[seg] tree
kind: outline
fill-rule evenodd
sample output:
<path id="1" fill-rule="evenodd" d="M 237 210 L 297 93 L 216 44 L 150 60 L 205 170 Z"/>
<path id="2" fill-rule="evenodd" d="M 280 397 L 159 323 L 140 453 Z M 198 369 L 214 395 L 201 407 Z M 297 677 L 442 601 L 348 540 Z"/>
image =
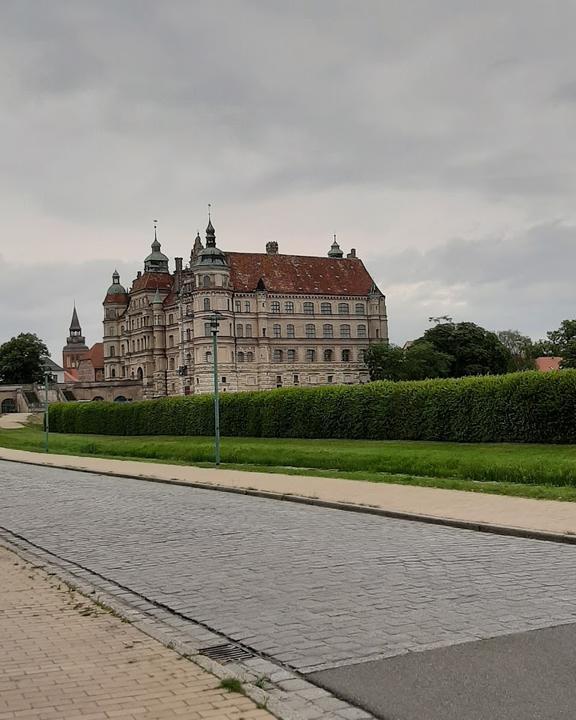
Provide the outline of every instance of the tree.
<path id="1" fill-rule="evenodd" d="M 365 353 L 365 361 L 369 370 L 371 380 L 399 380 L 404 379 L 403 374 L 404 350 L 397 346 L 381 343 L 377 343 L 369 346 Z"/>
<path id="2" fill-rule="evenodd" d="M 37 335 L 30 333 L 22 333 L 0 346 L 0 382 L 8 384 L 27 384 L 43 381 L 44 367 L 43 358 L 49 356 L 49 351 L 44 343 Z"/>
<path id="3" fill-rule="evenodd" d="M 455 377 L 470 375 L 493 374 L 501 374 L 507 372 L 511 357 L 511 353 L 502 343 L 495 334 L 471 322 L 442 323 L 428 329 L 420 340 L 431 343 L 437 351 L 452 356 L 453 360 L 450 369 L 450 376 Z"/>
<path id="4" fill-rule="evenodd" d="M 509 365 L 509 371 L 514 372 L 523 370 L 534 369 L 535 365 L 534 360 L 534 344 L 530 337 L 523 335 L 518 330 L 503 330 L 496 333 L 499 340 L 506 347 L 510 353 L 511 357 Z"/>
<path id="5" fill-rule="evenodd" d="M 571 343 L 576 340 L 576 320 L 564 320 L 558 329 L 547 333 L 547 340 L 538 341 L 535 345 L 542 355 L 551 356 L 563 356 Z"/>
<path id="6" fill-rule="evenodd" d="M 411 379 L 415 380 L 441 377 L 445 377 L 449 375 L 451 366 L 453 361 L 453 357 L 436 349 L 433 344 L 425 341 L 418 341 L 407 348 L 404 352 L 404 364 L 406 379 Z"/>
<path id="7" fill-rule="evenodd" d="M 570 340 L 564 347 L 562 354 L 562 359 L 560 365 L 561 369 L 569 368 L 576 369 L 576 340 Z"/>
<path id="8" fill-rule="evenodd" d="M 366 352 L 366 359 L 372 380 L 417 380 L 447 376 L 452 361 L 451 357 L 436 350 L 429 342 L 418 342 L 405 349 L 393 345 L 379 344 L 371 345 Z"/>

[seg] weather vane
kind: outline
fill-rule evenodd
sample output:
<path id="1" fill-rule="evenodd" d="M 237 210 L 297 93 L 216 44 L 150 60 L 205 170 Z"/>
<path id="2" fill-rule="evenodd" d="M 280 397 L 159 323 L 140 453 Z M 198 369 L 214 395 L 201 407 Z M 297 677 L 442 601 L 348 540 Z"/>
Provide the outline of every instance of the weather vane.
<path id="1" fill-rule="evenodd" d="M 208 208 L 209 220 L 211 220 L 211 203 L 208 203 Z"/>

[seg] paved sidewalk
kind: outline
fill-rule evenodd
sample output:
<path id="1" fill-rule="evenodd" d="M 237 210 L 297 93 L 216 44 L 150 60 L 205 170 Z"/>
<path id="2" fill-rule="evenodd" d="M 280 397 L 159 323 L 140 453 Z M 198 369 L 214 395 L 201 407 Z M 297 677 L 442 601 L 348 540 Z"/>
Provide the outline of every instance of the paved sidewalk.
<path id="1" fill-rule="evenodd" d="M 216 720 L 263 720 L 273 718 L 267 711 L 258 709 L 250 699 L 220 688 L 218 679 L 65 586 L 3 548 L 0 548 L 0 720 L 166 720 L 178 718 L 189 720 L 211 719 Z"/>
<path id="2" fill-rule="evenodd" d="M 0 448 L 0 459 L 24 462 L 41 465 L 150 479 L 263 491 L 280 495 L 294 495 L 328 501 L 369 506 L 395 512 L 421 515 L 458 521 L 477 523 L 566 535 L 576 535 L 576 503 L 538 500 L 441 489 L 350 480 L 225 470 L 133 461 L 46 454 Z"/>

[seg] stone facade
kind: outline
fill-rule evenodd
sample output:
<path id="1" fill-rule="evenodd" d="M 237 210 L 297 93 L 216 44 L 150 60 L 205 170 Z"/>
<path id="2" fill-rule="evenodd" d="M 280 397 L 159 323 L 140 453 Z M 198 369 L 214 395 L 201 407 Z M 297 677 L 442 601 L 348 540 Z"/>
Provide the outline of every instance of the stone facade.
<path id="1" fill-rule="evenodd" d="M 213 388 L 212 338 L 209 318 L 219 312 L 217 345 L 220 391 L 229 392 L 292 386 L 363 383 L 370 379 L 362 355 L 370 343 L 388 341 L 385 299 L 354 250 L 345 257 L 335 241 L 325 258 L 279 254 L 277 243 L 268 243 L 265 253 L 223 252 L 216 245 L 215 231 L 210 220 L 206 233 L 206 247 L 197 236 L 186 268 L 181 257 L 175 259 L 175 273 L 171 273 L 155 233 L 151 254 L 144 261 L 144 272 L 139 272 L 128 293 L 122 285 L 116 271 L 104 301 L 104 364 L 106 381 L 142 380 L 145 398 L 211 392 Z"/>

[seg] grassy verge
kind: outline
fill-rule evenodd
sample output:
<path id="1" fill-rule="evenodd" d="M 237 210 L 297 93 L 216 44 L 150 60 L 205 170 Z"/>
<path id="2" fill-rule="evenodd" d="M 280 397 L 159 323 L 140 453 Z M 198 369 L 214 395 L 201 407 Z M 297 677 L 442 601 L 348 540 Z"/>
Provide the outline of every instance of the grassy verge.
<path id="1" fill-rule="evenodd" d="M 303 440 L 232 438 L 222 438 L 222 461 L 225 467 L 245 470 L 344 478 L 374 482 L 388 482 L 529 497 L 576 501 L 576 447 L 563 445 L 471 444 L 376 441 Z M 189 465 L 210 465 L 213 457 L 213 446 L 210 437 L 174 437 L 164 436 L 140 437 L 50 434 L 50 449 L 52 453 L 150 461 Z M 20 430 L 0 430 L 0 446 L 31 451 L 43 451 L 43 434 L 38 427 L 28 427 Z"/>

